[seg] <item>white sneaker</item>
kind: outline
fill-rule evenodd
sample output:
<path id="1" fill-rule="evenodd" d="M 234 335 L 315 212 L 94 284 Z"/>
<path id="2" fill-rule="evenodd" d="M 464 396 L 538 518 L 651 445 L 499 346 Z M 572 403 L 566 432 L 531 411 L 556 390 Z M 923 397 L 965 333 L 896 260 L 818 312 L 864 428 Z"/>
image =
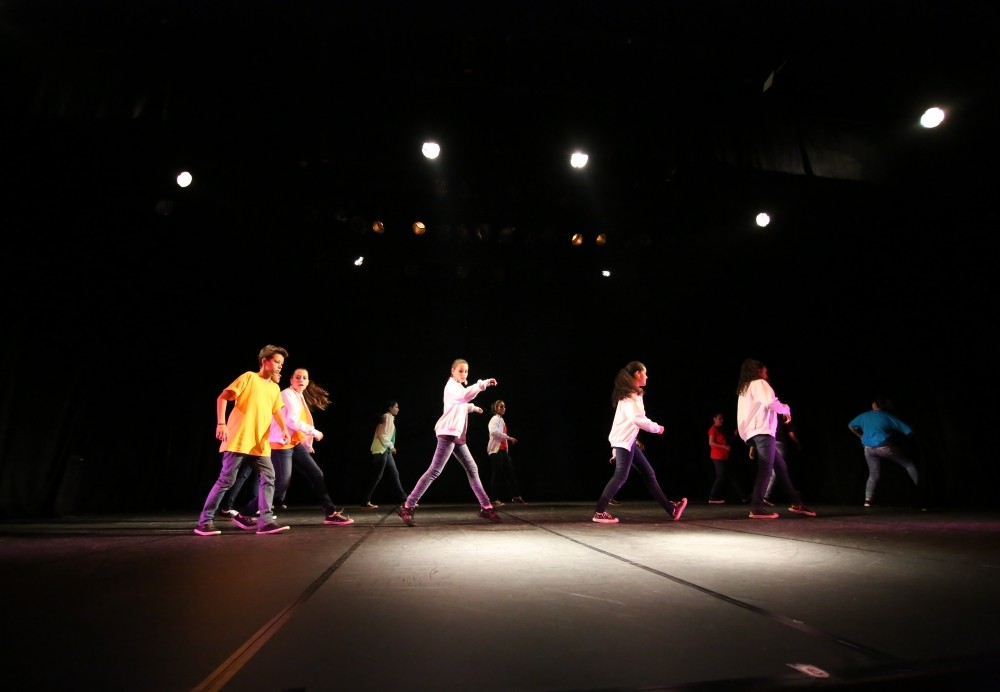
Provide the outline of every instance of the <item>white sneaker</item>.
<path id="1" fill-rule="evenodd" d="M 592 521 L 596 523 L 611 524 L 618 523 L 619 520 L 606 512 L 598 512 L 593 515 Z"/>

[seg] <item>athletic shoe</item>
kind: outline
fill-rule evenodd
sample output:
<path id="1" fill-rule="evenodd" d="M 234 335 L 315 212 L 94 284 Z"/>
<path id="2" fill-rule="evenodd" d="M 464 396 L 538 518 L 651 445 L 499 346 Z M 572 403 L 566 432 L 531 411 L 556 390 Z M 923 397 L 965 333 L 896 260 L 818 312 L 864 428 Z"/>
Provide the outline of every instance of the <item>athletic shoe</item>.
<path id="1" fill-rule="evenodd" d="M 264 527 L 257 529 L 256 533 L 259 535 L 270 534 L 274 534 L 285 531 L 288 531 L 291 527 L 279 525 L 274 522 L 272 522 L 265 525 Z"/>
<path id="2" fill-rule="evenodd" d="M 620 520 L 616 518 L 606 512 L 596 512 L 593 516 L 592 521 L 596 523 L 611 524 L 618 523 Z"/>
<path id="3" fill-rule="evenodd" d="M 507 504 L 499 500 L 493 500 L 492 503 L 494 507 L 505 506 L 503 505 Z"/>
<path id="4" fill-rule="evenodd" d="M 789 507 L 790 511 L 812 517 L 816 517 L 816 512 L 800 504 L 794 504 Z"/>
<path id="5" fill-rule="evenodd" d="M 216 516 L 220 518 L 231 518 L 236 516 L 240 513 L 238 511 L 231 508 L 227 509 L 219 509 Z"/>
<path id="6" fill-rule="evenodd" d="M 773 502 L 769 499 L 768 498 L 764 498 L 763 500 L 763 504 L 769 507 L 771 507 L 775 506 Z"/>
<path id="7" fill-rule="evenodd" d="M 521 496 L 517 496 L 512 498 L 512 501 L 521 504 L 527 504 L 527 502 Z"/>
<path id="8" fill-rule="evenodd" d="M 495 523 L 501 523 L 501 518 L 493 508 L 490 508 L 481 508 L 479 512 L 479 516 L 483 518 L 487 519 Z"/>
<path id="9" fill-rule="evenodd" d="M 363 509 L 377 509 L 378 507 L 379 506 L 370 502 L 367 502 L 361 505 L 362 510 Z"/>
<path id="10" fill-rule="evenodd" d="M 355 523 L 352 518 L 343 515 L 339 512 L 335 511 L 325 517 L 324 522 L 325 525 L 349 525 Z"/>
<path id="11" fill-rule="evenodd" d="M 724 504 L 727 502 L 723 499 L 712 499 L 708 500 L 709 504 Z"/>
<path id="12" fill-rule="evenodd" d="M 780 516 L 775 512 L 759 511 L 751 509 L 749 514 L 749 518 L 754 519 L 775 519 Z"/>
<path id="13" fill-rule="evenodd" d="M 209 522 L 207 523 L 199 523 L 194 530 L 194 533 L 201 536 L 221 535 L 221 531 L 216 528 L 213 522 Z"/>
<path id="14" fill-rule="evenodd" d="M 414 526 L 413 516 L 413 512 L 412 508 L 408 508 L 404 505 L 397 506 L 396 512 L 406 526 Z"/>
<path id="15" fill-rule="evenodd" d="M 864 507 L 872 507 L 873 503 L 872 499 L 870 498 L 866 498 L 864 502 Z"/>
<path id="16" fill-rule="evenodd" d="M 233 523 L 240 528 L 246 530 L 255 530 L 257 527 L 257 521 L 238 513 L 232 520 Z"/>
<path id="17" fill-rule="evenodd" d="M 682 498 L 681 502 L 674 503 L 674 507 L 671 514 L 673 521 L 679 521 L 688 503 L 688 498 Z"/>
<path id="18" fill-rule="evenodd" d="M 622 504 L 621 502 L 613 498 L 609 501 L 609 505 L 617 506 Z"/>

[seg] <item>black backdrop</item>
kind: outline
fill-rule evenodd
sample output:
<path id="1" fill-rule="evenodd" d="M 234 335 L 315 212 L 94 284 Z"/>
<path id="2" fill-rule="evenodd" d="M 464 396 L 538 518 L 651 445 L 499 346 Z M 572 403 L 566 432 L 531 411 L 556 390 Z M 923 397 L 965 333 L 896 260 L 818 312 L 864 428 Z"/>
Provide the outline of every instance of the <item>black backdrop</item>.
<path id="1" fill-rule="evenodd" d="M 485 410 L 497 396 L 507 400 L 509 430 L 522 441 L 512 451 L 528 500 L 595 499 L 610 472 L 606 437 L 612 416 L 609 395 L 615 372 L 633 358 L 649 367 L 646 409 L 668 432 L 642 439 L 669 495 L 705 499 L 712 478 L 704 441 L 715 408 L 734 423 L 738 365 L 748 356 L 765 361 L 779 396 L 790 404 L 806 448 L 791 469 L 808 502 L 861 502 L 866 469 L 860 447 L 845 425 L 879 393 L 890 395 L 916 432 L 913 443 L 936 506 L 995 505 L 993 325 L 991 213 L 973 201 L 955 211 L 962 189 L 849 185 L 785 179 L 769 181 L 788 200 L 786 216 L 765 230 L 748 223 L 712 226 L 682 237 L 667 227 L 627 236 L 602 248 L 553 243 L 360 234 L 294 216 L 282 194 L 230 198 L 227 205 L 164 217 L 115 187 L 130 176 L 125 167 L 106 187 L 55 184 L 41 174 L 20 181 L 21 195 L 6 207 L 4 370 L 0 431 L 0 513 L 8 517 L 189 508 L 194 517 L 220 466 L 214 431 L 214 398 L 237 374 L 257 368 L 256 353 L 267 342 L 288 348 L 287 371 L 302 365 L 332 393 L 333 404 L 316 418 L 326 436 L 316 451 L 336 501 L 349 507 L 360 502 L 376 417 L 389 397 L 401 401 L 397 462 L 409 487 L 430 462 L 443 389 L 454 357 L 468 359 L 472 378 L 496 377 L 500 384 L 476 399 Z M 474 501 L 459 468 L 449 468 L 425 501 Z M 488 414 L 471 417 L 469 443 L 478 461 L 485 462 Z M 907 485 L 900 469 L 890 467 L 882 483 L 887 500 Z M 293 480 L 292 501 L 311 503 L 302 481 Z M 623 494 L 645 497 L 641 483 L 632 479 Z M 357 251 L 370 253 L 362 269 L 348 261 Z M 612 278 L 598 276 L 600 267 L 613 267 Z"/>

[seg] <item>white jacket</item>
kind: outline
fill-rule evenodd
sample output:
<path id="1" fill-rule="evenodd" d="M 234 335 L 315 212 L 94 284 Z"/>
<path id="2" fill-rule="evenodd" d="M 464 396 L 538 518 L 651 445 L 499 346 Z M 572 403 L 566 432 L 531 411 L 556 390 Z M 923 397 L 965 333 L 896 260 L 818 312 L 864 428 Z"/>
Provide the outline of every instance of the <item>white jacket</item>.
<path id="1" fill-rule="evenodd" d="M 657 434 L 663 433 L 664 427 L 652 421 L 645 414 L 642 395 L 634 394 L 619 401 L 617 405 L 614 419 L 608 439 L 612 447 L 631 449 L 641 429 Z"/>
<path id="2" fill-rule="evenodd" d="M 444 410 L 442 415 L 435 424 L 435 431 L 437 435 L 447 435 L 456 436 L 455 444 L 465 444 L 468 418 L 468 413 L 477 407 L 470 402 L 481 392 L 486 389 L 488 383 L 484 380 L 478 380 L 476 384 L 465 387 L 453 378 L 449 378 L 444 390 L 443 397 Z"/>
<path id="3" fill-rule="evenodd" d="M 745 441 L 759 434 L 766 434 L 774 437 L 778 421 L 778 414 L 790 415 L 790 407 L 779 401 L 769 383 L 763 379 L 758 379 L 751 382 L 744 393 L 739 396 L 737 412 L 737 427 L 740 437 Z"/>

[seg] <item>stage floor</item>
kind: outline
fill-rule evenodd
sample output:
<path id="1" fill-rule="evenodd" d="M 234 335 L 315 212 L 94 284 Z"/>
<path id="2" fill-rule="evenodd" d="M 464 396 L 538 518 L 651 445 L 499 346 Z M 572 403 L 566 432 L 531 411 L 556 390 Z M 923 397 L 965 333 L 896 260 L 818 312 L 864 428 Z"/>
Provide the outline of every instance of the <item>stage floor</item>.
<path id="1" fill-rule="evenodd" d="M 593 504 L 556 502 L 503 506 L 500 525 L 478 518 L 476 505 L 420 505 L 414 527 L 405 527 L 390 506 L 371 511 L 348 507 L 353 526 L 324 526 L 319 509 L 293 506 L 278 517 L 292 530 L 262 537 L 217 519 L 223 535 L 203 538 L 192 534 L 198 512 L 76 517 L 44 522 L 0 522 L 0 552 L 6 623 L 2 661 L 7 684 L 30 690 L 392 690 L 605 690 L 712 689 L 759 690 L 801 687 L 908 690 L 926 684 L 994 690 L 1000 666 L 1000 511 L 817 506 L 815 519 L 780 509 L 779 520 L 749 520 L 746 505 L 690 504 L 681 521 L 672 523 L 654 502 L 627 502 L 610 510 L 622 520 L 617 526 L 592 523 Z"/>

